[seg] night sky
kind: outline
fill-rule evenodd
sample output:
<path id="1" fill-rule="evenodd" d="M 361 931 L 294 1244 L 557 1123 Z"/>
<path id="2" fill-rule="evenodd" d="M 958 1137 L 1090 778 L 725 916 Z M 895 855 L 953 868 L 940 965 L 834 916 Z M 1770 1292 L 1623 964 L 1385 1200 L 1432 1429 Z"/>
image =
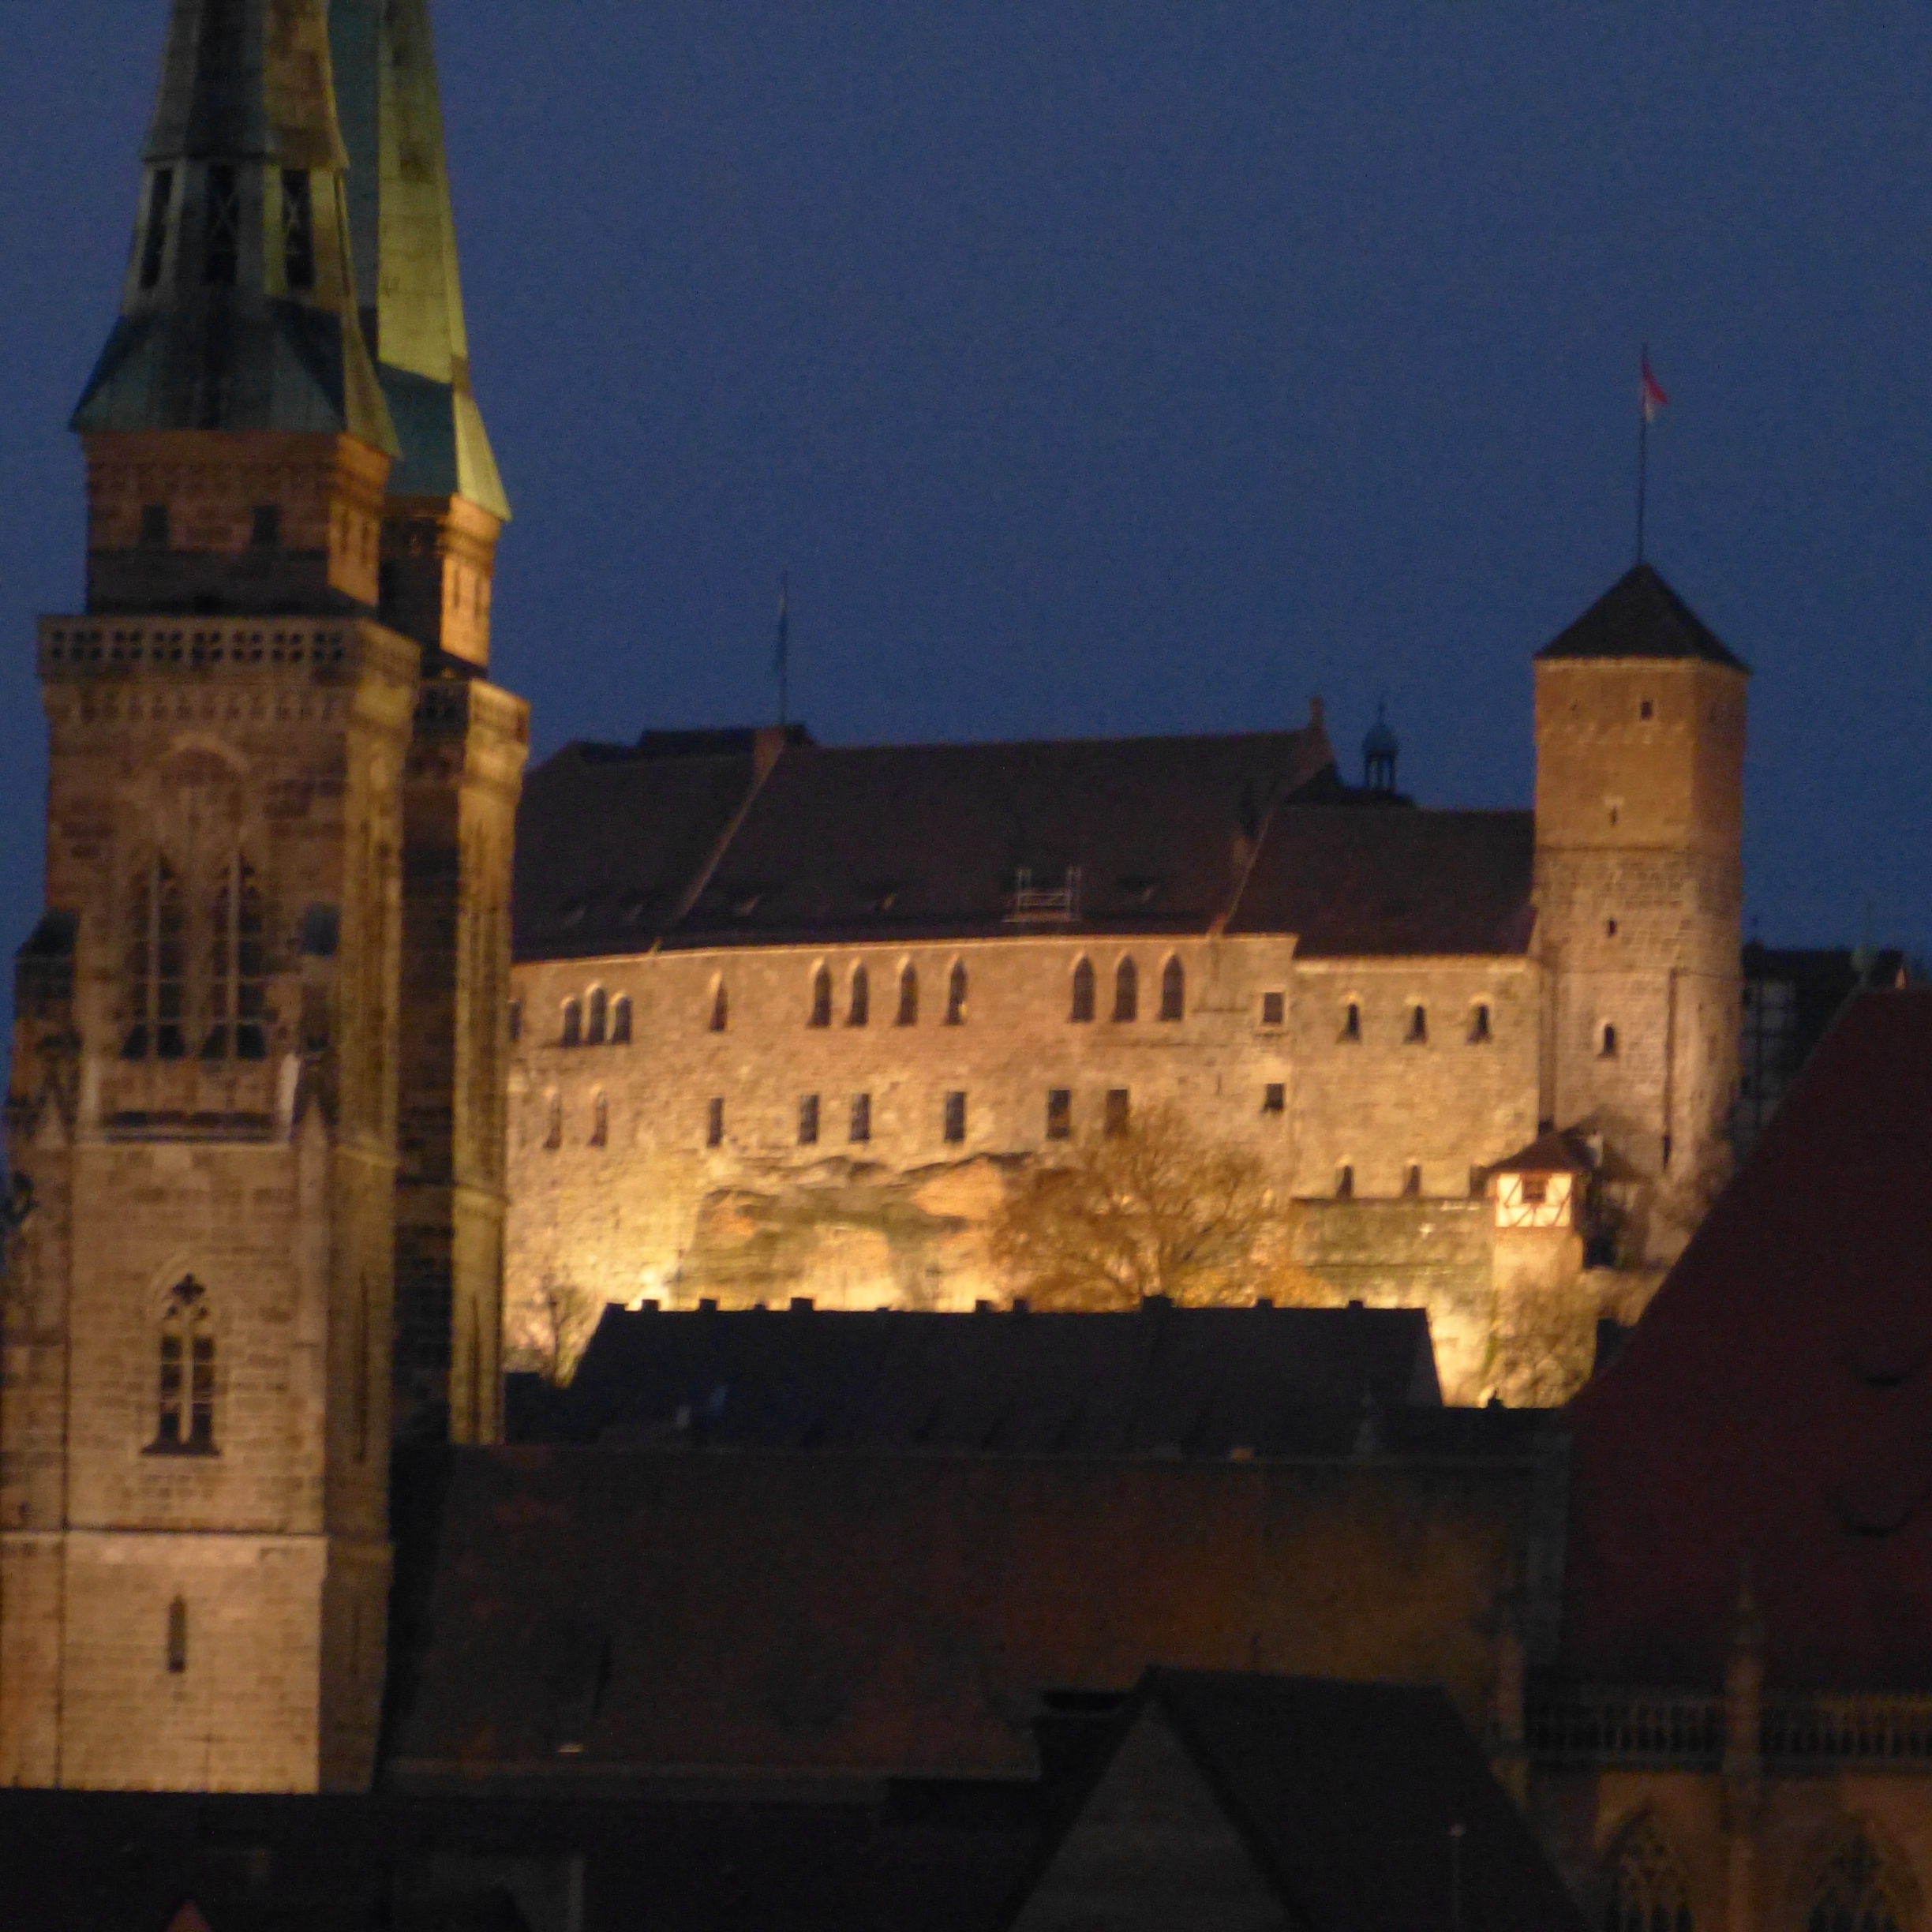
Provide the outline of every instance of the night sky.
<path id="1" fill-rule="evenodd" d="M 500 555 L 496 675 L 533 701 L 539 754 L 573 737 L 768 718 L 777 578 L 792 573 L 796 710 L 826 742 L 1252 729 L 1299 723 L 1319 692 L 1349 774 L 1380 694 L 1403 740 L 1402 784 L 1426 804 L 1527 805 L 1532 786 L 1530 656 L 1632 560 L 1638 343 L 1672 398 L 1652 440 L 1651 559 L 1753 667 L 1747 924 L 1773 943 L 1899 942 L 1932 953 L 1927 633 L 1932 627 L 1932 6 L 1904 1 L 1556 0 L 442 0 L 439 31 L 477 385 L 518 516 Z M 81 463 L 64 424 L 115 312 L 166 10 L 164 0 L 8 1 L 0 63 L 0 246 L 12 297 L 0 313 L 0 931 L 12 946 L 39 906 L 44 733 L 32 672 L 35 614 L 77 608 L 82 583 Z"/>

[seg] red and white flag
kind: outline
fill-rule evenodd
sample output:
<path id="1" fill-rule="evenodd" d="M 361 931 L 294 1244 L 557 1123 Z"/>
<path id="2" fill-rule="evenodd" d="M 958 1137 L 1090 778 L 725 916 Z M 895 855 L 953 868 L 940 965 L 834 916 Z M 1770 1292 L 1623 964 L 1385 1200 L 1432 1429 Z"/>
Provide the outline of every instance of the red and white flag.
<path id="1" fill-rule="evenodd" d="M 1646 350 L 1642 356 L 1641 365 L 1640 393 L 1641 406 L 1644 420 L 1647 422 L 1653 420 L 1658 410 L 1667 405 L 1668 399 L 1650 367 Z"/>

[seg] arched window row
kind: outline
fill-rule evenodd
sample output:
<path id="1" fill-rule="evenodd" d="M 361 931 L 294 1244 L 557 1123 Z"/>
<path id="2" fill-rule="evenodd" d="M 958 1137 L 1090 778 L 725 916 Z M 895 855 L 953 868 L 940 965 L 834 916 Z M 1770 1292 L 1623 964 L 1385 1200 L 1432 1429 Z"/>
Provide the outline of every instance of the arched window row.
<path id="1" fill-rule="evenodd" d="M 631 1044 L 633 1038 L 633 1008 L 629 995 L 611 995 L 604 987 L 592 987 L 585 995 L 568 997 L 560 1005 L 560 1043 L 566 1048 Z"/>
<path id="2" fill-rule="evenodd" d="M 152 855 L 136 873 L 129 893 L 124 974 L 126 1019 L 120 1050 L 125 1060 L 177 1061 L 194 1056 L 206 1062 L 266 1060 L 268 1053 L 270 967 L 266 901 L 254 867 L 237 852 L 197 885 L 165 854 Z"/>
<path id="3" fill-rule="evenodd" d="M 822 960 L 813 967 L 806 1024 L 813 1030 L 829 1029 L 834 1024 L 837 990 L 832 965 Z M 864 962 L 852 965 L 844 986 L 844 1023 L 852 1028 L 868 1028 L 871 1019 L 871 982 L 870 969 Z M 897 974 L 892 1024 L 900 1028 L 916 1027 L 921 1020 L 920 974 L 913 962 L 901 963 Z M 965 964 L 956 960 L 948 973 L 944 1022 L 950 1026 L 964 1024 L 966 1016 L 968 982 Z"/>
<path id="4" fill-rule="evenodd" d="M 1132 955 L 1125 955 L 1115 964 L 1111 1019 L 1116 1024 L 1132 1024 L 1140 1018 L 1140 979 L 1138 964 Z M 1162 966 L 1157 1018 L 1163 1022 L 1178 1022 L 1185 1017 L 1185 968 L 1178 957 L 1170 955 Z M 1096 1016 L 1096 972 L 1091 960 L 1084 956 L 1075 963 L 1071 978 L 1070 1023 L 1092 1024 Z"/>

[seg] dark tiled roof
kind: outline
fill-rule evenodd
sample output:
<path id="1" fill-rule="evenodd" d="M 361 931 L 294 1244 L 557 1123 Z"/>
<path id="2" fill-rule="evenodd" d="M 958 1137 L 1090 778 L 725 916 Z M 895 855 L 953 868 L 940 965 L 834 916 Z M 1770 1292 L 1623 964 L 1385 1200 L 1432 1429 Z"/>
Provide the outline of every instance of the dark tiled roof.
<path id="1" fill-rule="evenodd" d="M 1533 933 L 1533 815 L 1530 812 L 1421 811 L 1308 806 L 1278 812 L 1267 829 L 1249 884 L 1228 930 L 1238 933 L 1292 932 L 1299 935 L 1298 957 L 1517 954 L 1526 951 Z"/>
<path id="2" fill-rule="evenodd" d="M 1332 1439 L 1337 1422 L 1301 1412 L 1327 1408 L 1354 1425 L 1365 1397 L 1380 1408 L 1440 1406 L 1426 1313 L 1422 1310 L 1180 1309 L 1155 1303 L 1136 1313 L 1093 1314 L 740 1312 L 606 1312 L 569 1391 L 536 1426 L 552 1441 L 701 1443 L 713 1446 L 942 1450 L 1033 1455 L 1178 1453 L 1223 1458 L 1238 1448 L 1266 1455 Z"/>
<path id="3" fill-rule="evenodd" d="M 1540 1135 L 1536 1140 L 1504 1159 L 1492 1164 L 1488 1170 L 1492 1174 L 1520 1173 L 1523 1174 L 1589 1173 L 1594 1166 L 1588 1151 L 1571 1132 L 1552 1130 Z"/>
<path id="4" fill-rule="evenodd" d="M 1231 1822 L 1284 1908 L 1284 1921 L 1309 1932 L 1455 1932 L 1471 1925 L 1493 1932 L 1582 1932 L 1582 1917 L 1450 1702 L 1434 1687 L 1162 1670 L 1151 1672 L 1115 1732 L 1114 1750 L 1158 1708 Z M 1042 1870 L 1080 1816 L 1076 1805 L 1039 1855 Z M 1114 1753 L 1107 1751 L 1085 1773 L 1088 1795 L 1097 1786 Z"/>
<path id="5" fill-rule="evenodd" d="M 586 957 L 665 947 L 857 942 L 1050 931 L 1200 933 L 1233 914 L 1235 930 L 1302 934 L 1305 951 L 1447 953 L 1521 951 L 1530 929 L 1531 820 L 1527 814 L 1428 813 L 1348 790 L 1337 778 L 1326 737 L 1318 724 L 1298 732 L 1203 737 L 826 750 L 795 739 L 774 762 L 754 755 L 744 734 L 678 734 L 634 748 L 573 745 L 531 774 L 519 826 L 515 940 L 520 958 Z"/>
<path id="6" fill-rule="evenodd" d="M 1564 1653 L 1571 1672 L 1599 1681 L 1717 1686 L 1746 1562 L 1767 1622 L 1769 1680 L 1774 1687 L 1919 1687 L 1932 1680 L 1932 992 L 1863 994 L 1847 1009 L 1608 1370 L 1573 1404 L 1578 1458 Z"/>
<path id="7" fill-rule="evenodd" d="M 1556 1537 L 1548 1501 L 1558 1438 L 1520 1432 L 1523 1417 L 1466 1411 L 1464 1421 L 1511 1425 L 1451 1456 L 1213 1462 L 1161 1458 L 669 1453 L 582 1449 L 455 1451 L 413 1464 L 398 1504 L 399 1573 L 385 1759 L 391 1780 L 506 1789 L 675 1774 L 823 1780 L 896 1776 L 1030 1776 L 1035 1760 L 1028 1724 L 1048 1687 L 1126 1690 L 1151 1663 L 1442 1682 L 1466 1711 L 1480 1714 L 1491 1691 L 1496 1606 L 1528 1576 L 1526 1627 L 1546 1627 Z"/>
<path id="8" fill-rule="evenodd" d="M 1573 659 L 1693 659 L 1747 672 L 1748 667 L 1728 650 L 1650 565 L 1641 563 L 1631 570 L 1538 653 L 1539 661 Z"/>

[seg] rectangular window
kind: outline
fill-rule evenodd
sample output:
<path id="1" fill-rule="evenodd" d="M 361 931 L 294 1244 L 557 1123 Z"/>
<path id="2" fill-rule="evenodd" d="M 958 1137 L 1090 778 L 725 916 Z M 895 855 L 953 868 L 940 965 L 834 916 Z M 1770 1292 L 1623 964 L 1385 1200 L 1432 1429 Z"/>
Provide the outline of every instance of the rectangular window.
<path id="1" fill-rule="evenodd" d="M 713 1097 L 708 1101 L 707 1114 L 706 1146 L 716 1149 L 722 1145 L 724 1134 L 724 1102 L 721 1097 Z"/>
<path id="2" fill-rule="evenodd" d="M 1129 1124 L 1131 1108 L 1130 1091 L 1126 1089 L 1113 1089 L 1107 1091 L 1105 1102 L 1104 1131 L 1110 1135 L 1118 1135 L 1125 1132 Z"/>
<path id="3" fill-rule="evenodd" d="M 1280 1114 L 1285 1112 L 1285 1083 L 1269 1083 L 1264 1088 L 1262 1111 L 1268 1114 Z"/>
<path id="4" fill-rule="evenodd" d="M 1262 994 L 1261 1023 L 1264 1027 L 1279 1028 L 1285 1023 L 1285 992 L 1271 990 Z"/>
<path id="5" fill-rule="evenodd" d="M 850 1106 L 848 1139 L 854 1143 L 868 1143 L 871 1137 L 871 1104 L 869 1093 L 852 1095 Z"/>
<path id="6" fill-rule="evenodd" d="M 307 172 L 284 169 L 282 176 L 283 245 L 286 285 L 292 293 L 313 290 L 316 279 L 316 256 L 311 178 Z"/>
<path id="7" fill-rule="evenodd" d="M 281 511 L 279 505 L 256 505 L 252 512 L 251 546 L 257 552 L 279 550 L 281 545 Z"/>
<path id="8" fill-rule="evenodd" d="M 801 1096 L 799 1106 L 798 1140 L 799 1145 L 816 1145 L 819 1138 L 819 1096 L 815 1093 Z"/>
<path id="9" fill-rule="evenodd" d="M 153 290 L 159 283 L 165 262 L 174 176 L 172 170 L 158 170 L 152 182 L 147 223 L 144 238 L 140 284 L 144 290 Z"/>
<path id="10" fill-rule="evenodd" d="M 1048 1092 L 1046 1110 L 1046 1136 L 1048 1140 L 1067 1140 L 1072 1136 L 1072 1094 L 1069 1089 L 1052 1089 Z"/>
<path id="11" fill-rule="evenodd" d="M 216 165 L 208 167 L 206 181 L 204 280 L 210 286 L 234 286 L 238 278 L 241 230 L 240 195 L 236 170 L 233 167 Z"/>
<path id="12" fill-rule="evenodd" d="M 951 1091 L 945 1095 L 944 1108 L 944 1138 L 949 1144 L 963 1144 L 966 1136 L 967 1111 L 967 1095 L 962 1091 Z"/>
<path id="13" fill-rule="evenodd" d="M 140 544 L 143 549 L 166 551 L 171 544 L 170 507 L 164 503 L 144 506 L 141 511 Z"/>
<path id="14" fill-rule="evenodd" d="M 1536 1206 L 1545 1204 L 1548 1195 L 1548 1179 L 1546 1176 L 1537 1174 L 1526 1174 L 1522 1178 L 1521 1185 L 1521 1198 L 1526 1205 Z"/>

